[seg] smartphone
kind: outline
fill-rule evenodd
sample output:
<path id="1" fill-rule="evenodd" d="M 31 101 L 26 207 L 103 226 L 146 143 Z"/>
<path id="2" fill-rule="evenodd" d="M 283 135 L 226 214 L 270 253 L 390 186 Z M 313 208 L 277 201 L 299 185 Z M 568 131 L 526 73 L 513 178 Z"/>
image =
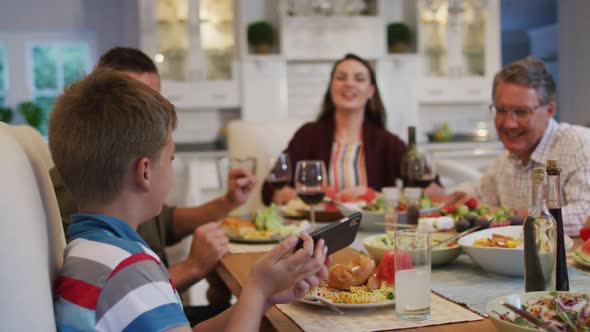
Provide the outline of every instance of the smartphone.
<path id="1" fill-rule="evenodd" d="M 328 248 L 328 255 L 347 247 L 354 242 L 363 215 L 360 212 L 356 212 L 352 214 L 315 231 L 310 234 L 315 244 L 319 239 L 323 239 Z M 295 251 L 303 247 L 303 240 L 300 238 L 295 248 Z"/>

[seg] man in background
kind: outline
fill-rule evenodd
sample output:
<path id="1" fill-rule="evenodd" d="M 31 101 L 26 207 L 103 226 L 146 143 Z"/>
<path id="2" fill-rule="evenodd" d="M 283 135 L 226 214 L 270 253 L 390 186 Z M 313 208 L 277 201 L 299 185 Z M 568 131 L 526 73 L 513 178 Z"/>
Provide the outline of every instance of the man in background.
<path id="1" fill-rule="evenodd" d="M 255 183 L 255 177 L 243 169 L 235 169 L 230 171 L 228 178 L 228 190 L 225 195 L 197 207 L 176 207 L 164 206 L 159 216 L 144 223 L 137 230 L 140 236 L 146 241 L 167 267 L 173 283 L 180 293 L 207 276 L 210 287 L 206 295 L 211 305 L 205 307 L 184 307 L 186 315 L 192 325 L 216 315 L 229 307 L 230 292 L 214 271 L 221 258 L 227 251 L 228 239 L 217 220 L 225 217 L 229 212 L 243 204 L 248 198 Z M 160 93 L 160 79 L 156 66 L 148 56 L 139 50 L 131 48 L 117 47 L 108 51 L 100 58 L 97 68 L 110 67 L 144 83 Z M 67 228 L 71 222 L 70 215 L 77 212 L 76 199 L 65 186 L 54 167 L 50 172 L 67 238 Z M 175 244 L 192 233 L 193 240 L 187 259 L 173 266 L 169 265 L 163 248 Z"/>
<path id="2" fill-rule="evenodd" d="M 498 134 L 506 150 L 495 160 L 482 177 L 466 191 L 483 203 L 495 206 L 504 205 L 513 208 L 524 218 L 531 204 L 531 174 L 534 167 L 546 167 L 546 159 L 558 159 L 561 167 L 561 191 L 564 232 L 571 236 L 577 236 L 590 214 L 590 129 L 565 123 L 559 123 L 552 118 L 556 112 L 556 86 L 553 78 L 547 71 L 543 62 L 532 57 L 528 57 L 505 66 L 495 77 L 492 91 L 493 103 L 490 107 Z"/>

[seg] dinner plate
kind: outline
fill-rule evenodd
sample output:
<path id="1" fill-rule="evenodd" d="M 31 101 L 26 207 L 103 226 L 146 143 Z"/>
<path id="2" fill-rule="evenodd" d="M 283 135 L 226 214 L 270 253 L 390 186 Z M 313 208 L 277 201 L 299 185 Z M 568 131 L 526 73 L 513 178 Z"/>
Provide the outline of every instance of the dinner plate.
<path id="1" fill-rule="evenodd" d="M 571 258 L 577 263 L 583 266 L 590 268 L 590 263 L 584 261 L 575 254 L 575 252 L 571 253 Z"/>
<path id="2" fill-rule="evenodd" d="M 274 238 L 274 237 L 267 239 L 251 239 L 240 237 L 236 237 L 228 236 L 228 239 L 232 242 L 236 243 L 253 244 L 265 244 L 276 243 L 280 242 L 283 238 L 278 237 Z"/>
<path id="3" fill-rule="evenodd" d="M 240 236 L 229 236 L 228 234 L 228 239 L 232 242 L 236 243 L 253 244 L 264 244 L 277 243 L 291 236 L 296 235 L 300 233 L 309 229 L 312 225 L 306 220 L 301 220 L 293 222 L 286 222 L 286 225 L 290 225 L 294 223 L 299 223 L 298 229 L 295 234 L 290 234 L 282 237 L 278 235 L 267 238 L 247 238 Z"/>
<path id="4" fill-rule="evenodd" d="M 339 290 L 330 289 L 324 286 L 319 286 L 308 295 L 317 297 L 329 302 L 339 309 L 354 309 L 373 308 L 380 307 L 391 306 L 395 304 L 395 300 L 387 300 L 382 302 L 368 303 L 333 303 L 329 295 L 338 293 L 343 291 Z M 313 301 L 301 299 L 300 302 L 307 304 L 319 306 L 324 306 L 321 302 L 317 301 Z"/>

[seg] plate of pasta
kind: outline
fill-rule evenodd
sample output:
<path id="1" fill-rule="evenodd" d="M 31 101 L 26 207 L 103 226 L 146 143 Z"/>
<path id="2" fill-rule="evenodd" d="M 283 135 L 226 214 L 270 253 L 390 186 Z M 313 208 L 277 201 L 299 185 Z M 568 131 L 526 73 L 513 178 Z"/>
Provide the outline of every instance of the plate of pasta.
<path id="1" fill-rule="evenodd" d="M 376 289 L 371 290 L 365 285 L 351 287 L 347 290 L 341 290 L 333 288 L 326 281 L 315 289 L 309 292 L 308 296 L 319 298 L 328 302 L 341 309 L 369 308 L 390 306 L 395 304 L 395 292 L 393 287 L 387 285 L 386 283 L 382 283 L 381 287 Z M 319 301 L 315 301 L 302 299 L 300 302 L 313 305 L 324 306 Z"/>

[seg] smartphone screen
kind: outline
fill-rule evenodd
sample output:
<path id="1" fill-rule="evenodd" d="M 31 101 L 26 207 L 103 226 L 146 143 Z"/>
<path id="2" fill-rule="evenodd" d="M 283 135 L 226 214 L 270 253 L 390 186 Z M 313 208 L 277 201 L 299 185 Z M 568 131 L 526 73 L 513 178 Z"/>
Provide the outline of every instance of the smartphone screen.
<path id="1" fill-rule="evenodd" d="M 328 248 L 328 255 L 347 247 L 354 242 L 362 217 L 362 215 L 359 211 L 352 214 L 326 226 L 316 230 L 310 234 L 315 244 L 321 237 L 325 242 Z M 295 248 L 295 251 L 303 247 L 303 240 L 299 238 L 299 241 Z"/>

